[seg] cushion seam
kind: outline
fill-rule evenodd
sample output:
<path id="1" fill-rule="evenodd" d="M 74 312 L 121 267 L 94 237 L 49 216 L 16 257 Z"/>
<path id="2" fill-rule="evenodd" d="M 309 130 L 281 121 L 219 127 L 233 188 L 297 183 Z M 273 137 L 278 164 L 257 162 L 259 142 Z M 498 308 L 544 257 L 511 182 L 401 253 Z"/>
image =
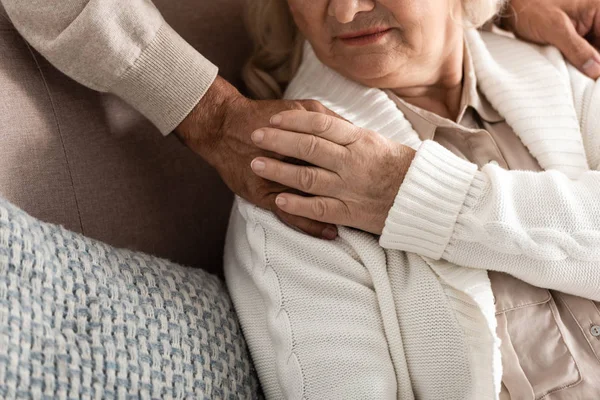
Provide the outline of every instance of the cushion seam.
<path id="1" fill-rule="evenodd" d="M 28 42 L 24 41 L 34 61 L 39 72 L 50 103 L 56 127 L 60 139 L 61 147 L 63 151 L 74 199 L 80 228 L 83 235 L 85 232 L 83 226 L 81 214 L 72 172 L 71 167 L 67 153 L 60 123 L 56 110 L 55 104 L 49 88 L 48 83 L 43 72 L 40 64 L 34 52 Z"/>

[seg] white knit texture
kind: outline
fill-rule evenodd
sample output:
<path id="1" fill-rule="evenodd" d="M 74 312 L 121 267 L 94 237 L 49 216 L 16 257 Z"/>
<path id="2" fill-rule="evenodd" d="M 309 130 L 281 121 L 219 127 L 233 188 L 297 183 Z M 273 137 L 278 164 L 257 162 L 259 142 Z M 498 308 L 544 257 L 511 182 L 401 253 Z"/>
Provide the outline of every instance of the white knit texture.
<path id="1" fill-rule="evenodd" d="M 289 98 L 315 98 L 350 121 L 419 150 L 391 210 L 379 243 L 373 235 L 340 227 L 340 236 L 334 243 L 311 238 L 284 225 L 271 214 L 239 200 L 234 207 L 227 243 L 225 266 L 229 287 L 267 398 L 316 399 L 495 399 L 499 391 L 502 372 L 493 295 L 486 269 L 506 271 L 530 283 L 596 299 L 600 298 L 600 257 L 597 233 L 600 228 L 600 174 L 587 168 L 599 164 L 600 129 L 596 121 L 600 105 L 595 83 L 565 64 L 558 51 L 525 44 L 508 38 L 468 31 L 468 42 L 481 90 L 503 116 L 547 172 L 537 173 L 504 170 L 490 165 L 479 171 L 475 165 L 460 159 L 434 142 L 423 142 L 395 105 L 381 90 L 364 87 L 345 78 L 321 64 L 307 44 L 301 68 L 285 95 Z"/>
<path id="2" fill-rule="evenodd" d="M 468 353 L 470 346 L 464 338 L 445 293 L 446 289 L 421 257 L 380 247 L 373 235 L 351 229 L 340 228 L 338 240 L 332 242 L 310 237 L 286 226 L 271 213 L 237 198 L 234 208 L 226 245 L 225 269 L 227 282 L 266 397 L 272 399 L 440 399 L 493 398 L 493 390 L 480 388 L 473 378 L 475 374 Z M 477 312 L 477 307 L 466 306 L 468 310 Z M 469 300 L 461 302 L 463 309 Z"/>
<path id="3" fill-rule="evenodd" d="M 454 157 L 452 153 L 435 143 L 427 142 L 422 145 L 399 191 L 394 207 L 390 212 L 380 242 L 384 247 L 413 252 L 428 257 L 447 260 L 461 266 L 505 272 L 531 284 L 596 300 L 600 298 L 600 276 L 598 266 L 600 254 L 600 172 L 588 169 L 588 165 L 598 165 L 597 153 L 600 146 L 600 126 L 595 121 L 600 107 L 597 84 L 565 64 L 557 49 L 547 48 L 543 49 L 511 39 L 484 33 L 485 45 L 478 33 L 470 32 L 468 36 L 478 81 L 489 100 L 506 118 L 546 172 L 507 171 L 497 166 L 487 165 L 471 177 L 475 165 Z"/>
<path id="4" fill-rule="evenodd" d="M 342 76 L 319 62 L 311 46 L 306 42 L 304 48 L 304 60 L 294 78 L 286 90 L 285 97 L 289 99 L 313 99 L 319 101 L 325 106 L 342 116 L 357 126 L 367 127 L 383 136 L 411 147 L 417 149 L 421 142 L 418 135 L 413 129 L 402 113 L 398 112 L 397 107 L 382 90 L 363 86 Z"/>

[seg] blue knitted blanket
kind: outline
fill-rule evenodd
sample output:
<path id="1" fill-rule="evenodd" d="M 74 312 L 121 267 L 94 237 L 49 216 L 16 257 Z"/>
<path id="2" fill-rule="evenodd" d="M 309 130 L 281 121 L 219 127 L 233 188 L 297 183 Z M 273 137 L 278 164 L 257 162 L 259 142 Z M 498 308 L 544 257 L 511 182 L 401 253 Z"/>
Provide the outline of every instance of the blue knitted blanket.
<path id="1" fill-rule="evenodd" d="M 148 255 L 117 249 L 50 224 L 40 222 L 0 198 L 0 398 L 89 399 L 128 398 L 185 399 L 250 399 L 261 398 L 258 382 L 229 297 L 220 280 L 200 270 L 187 268 Z"/>

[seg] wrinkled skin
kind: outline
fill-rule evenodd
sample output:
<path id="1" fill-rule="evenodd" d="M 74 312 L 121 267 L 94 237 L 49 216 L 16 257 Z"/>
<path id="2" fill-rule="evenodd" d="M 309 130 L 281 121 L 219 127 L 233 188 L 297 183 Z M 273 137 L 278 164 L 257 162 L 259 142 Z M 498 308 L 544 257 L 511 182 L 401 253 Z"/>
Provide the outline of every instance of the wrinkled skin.
<path id="1" fill-rule="evenodd" d="M 217 80 L 192 112 L 177 129 L 176 133 L 184 143 L 216 169 L 227 185 L 234 193 L 258 206 L 272 211 L 285 222 L 300 229 L 310 235 L 326 239 L 334 239 L 338 234 L 335 226 L 287 214 L 275 206 L 275 195 L 287 190 L 284 186 L 267 181 L 254 174 L 250 168 L 252 159 L 265 153 L 252 144 L 250 137 L 253 130 L 268 124 L 272 115 L 285 110 L 306 110 L 338 116 L 315 101 L 256 101 L 245 98 L 234 88 L 221 78 Z"/>
<path id="2" fill-rule="evenodd" d="M 287 190 L 283 185 L 263 179 L 251 171 L 250 164 L 254 158 L 274 155 L 259 148 L 252 143 L 250 136 L 253 131 L 262 127 L 268 127 L 270 118 L 281 111 L 302 109 L 324 113 L 331 113 L 316 101 L 254 101 L 247 99 L 219 77 L 196 107 L 177 129 L 176 133 L 189 147 L 217 169 L 223 180 L 233 192 L 251 202 L 274 212 L 286 222 L 299 228 L 312 236 L 334 239 L 336 235 L 336 227 L 302 217 L 295 217 L 282 211 L 275 203 L 278 194 Z M 542 44 L 550 44 L 560 49 L 568 61 L 593 79 L 600 77 L 600 57 L 596 49 L 600 46 L 600 0 L 511 0 L 499 23 L 504 28 L 513 32 L 520 38 Z M 336 220 L 336 216 L 330 216 L 324 219 Z M 337 1 L 338 6 L 343 2 Z"/>

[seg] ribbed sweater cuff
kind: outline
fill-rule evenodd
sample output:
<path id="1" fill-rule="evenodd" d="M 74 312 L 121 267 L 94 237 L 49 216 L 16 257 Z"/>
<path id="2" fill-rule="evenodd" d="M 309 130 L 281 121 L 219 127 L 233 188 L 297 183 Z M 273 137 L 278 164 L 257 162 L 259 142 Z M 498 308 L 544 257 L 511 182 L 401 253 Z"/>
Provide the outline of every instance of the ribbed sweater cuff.
<path id="1" fill-rule="evenodd" d="M 420 147 L 400 188 L 394 204 L 388 215 L 380 241 L 381 247 L 416 253 L 434 259 L 440 259 L 453 233 L 458 215 L 462 208 L 476 173 L 477 166 L 456 156 L 445 148 L 433 141 L 425 141 Z"/>
<path id="2" fill-rule="evenodd" d="M 158 31 L 155 38 L 141 54 L 134 64 L 109 91 L 122 98 L 149 119 L 165 135 L 174 130 L 191 111 L 204 95 L 217 76 L 218 68 L 205 58 L 170 27 L 166 22 Z"/>

